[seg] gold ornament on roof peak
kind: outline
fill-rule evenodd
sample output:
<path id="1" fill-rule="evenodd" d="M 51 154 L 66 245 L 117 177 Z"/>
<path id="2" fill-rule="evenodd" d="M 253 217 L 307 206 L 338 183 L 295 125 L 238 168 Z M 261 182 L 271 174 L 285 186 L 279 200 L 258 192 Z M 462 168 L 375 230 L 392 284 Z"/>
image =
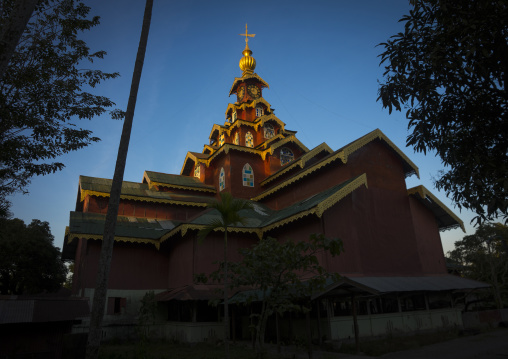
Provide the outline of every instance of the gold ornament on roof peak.
<path id="1" fill-rule="evenodd" d="M 238 34 L 241 36 L 245 36 L 245 40 L 246 44 L 245 48 L 242 53 L 245 56 L 240 60 L 239 65 L 240 68 L 243 72 L 242 76 L 244 76 L 248 74 L 252 74 L 256 66 L 256 62 L 254 58 L 251 56 L 252 52 L 248 46 L 248 38 L 253 36 L 254 38 L 255 34 L 250 34 L 248 33 L 247 24 L 246 25 L 246 29 L 244 34 Z"/>

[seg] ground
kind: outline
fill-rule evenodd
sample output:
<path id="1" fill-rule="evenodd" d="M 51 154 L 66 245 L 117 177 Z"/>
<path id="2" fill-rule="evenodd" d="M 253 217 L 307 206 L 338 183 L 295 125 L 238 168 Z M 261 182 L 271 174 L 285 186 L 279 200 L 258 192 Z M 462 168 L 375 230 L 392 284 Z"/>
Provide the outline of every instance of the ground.
<path id="1" fill-rule="evenodd" d="M 391 352 L 377 357 L 385 359 L 425 359 L 429 358 L 436 359 L 470 359 L 474 358 L 489 359 L 508 357 L 508 329 L 501 328 L 474 335 L 461 335 L 446 333 L 431 334 L 430 336 L 397 338 L 392 341 L 392 349 L 411 348 L 406 350 Z M 224 349 L 222 345 L 213 345 L 202 343 L 192 345 L 188 344 L 168 343 L 148 343 L 145 348 L 132 344 L 108 344 L 101 347 L 100 359 L 126 359 L 143 357 L 156 359 L 171 358 L 181 358 L 219 359 L 223 357 Z M 283 347 L 282 355 L 277 354 L 276 345 L 268 345 L 269 353 L 267 359 L 284 358 L 308 358 L 305 347 Z M 357 355 L 319 351 L 313 351 L 313 359 L 350 359 L 371 358 L 375 357 L 364 353 Z M 238 343 L 231 346 L 231 357 L 248 359 L 256 357 L 249 343 Z M 438 343 L 423 346 L 420 344 L 445 338 L 455 337 L 456 338 Z M 385 339 L 371 345 L 378 348 L 391 339 Z M 364 351 L 374 353 L 367 343 L 361 343 Z M 142 353 L 149 353 L 143 356 Z"/>

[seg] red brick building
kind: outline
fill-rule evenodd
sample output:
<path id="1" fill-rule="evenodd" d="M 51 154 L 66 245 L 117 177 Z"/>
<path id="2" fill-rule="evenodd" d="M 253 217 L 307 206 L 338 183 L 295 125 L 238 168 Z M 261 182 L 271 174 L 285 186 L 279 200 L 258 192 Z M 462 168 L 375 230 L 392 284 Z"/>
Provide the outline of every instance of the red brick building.
<path id="1" fill-rule="evenodd" d="M 323 297 L 344 296 L 354 293 L 390 295 L 398 301 L 398 313 L 405 308 L 417 309 L 417 304 L 401 304 L 412 300 L 400 299 L 400 293 L 418 293 L 429 311 L 429 292 L 440 293 L 440 301 L 451 303 L 451 291 L 474 287 L 479 284 L 448 276 L 439 231 L 463 226 L 462 221 L 423 186 L 407 189 L 405 177 L 418 175 L 418 167 L 378 129 L 335 151 L 324 143 L 312 149 L 307 148 L 275 113 L 262 94 L 270 85 L 254 72 L 255 61 L 247 44 L 239 64 L 243 75 L 234 79 L 229 94 L 236 96 L 236 102 L 226 106 L 225 124 L 212 126 L 208 142 L 201 152 L 188 152 L 179 175 L 145 171 L 140 183 L 124 182 L 122 192 L 109 285 L 106 323 L 132 323 L 135 319 L 140 299 L 146 291 L 154 290 L 160 302 L 161 333 L 181 336 L 187 340 L 200 340 L 207 335 L 200 332 L 207 325 L 222 333 L 216 316 L 203 309 L 213 292 L 209 287 L 193 285 L 194 275 L 216 269 L 214 262 L 223 258 L 222 234 L 218 233 L 200 244 L 195 235 L 217 214 L 206 208 L 209 202 L 218 198 L 221 191 L 228 191 L 235 197 L 251 200 L 255 208 L 244 213 L 248 220 L 246 225 L 233 228 L 228 241 L 229 259 L 238 259 L 237 249 L 253 244 L 267 236 L 305 240 L 314 232 L 343 239 L 345 253 L 336 259 L 322 255 L 321 262 L 329 271 L 340 273 L 345 280 L 329 288 Z M 111 180 L 80 176 L 76 209 L 72 212 L 63 250 L 64 258 L 75 260 L 73 291 L 76 296 L 92 297 L 93 292 Z M 383 303 L 368 302 L 365 306 L 368 315 L 382 311 Z M 194 329 L 184 328 L 182 323 L 203 323 Z M 392 283 L 392 288 L 380 284 Z M 373 305 L 382 309 L 370 310 Z"/>

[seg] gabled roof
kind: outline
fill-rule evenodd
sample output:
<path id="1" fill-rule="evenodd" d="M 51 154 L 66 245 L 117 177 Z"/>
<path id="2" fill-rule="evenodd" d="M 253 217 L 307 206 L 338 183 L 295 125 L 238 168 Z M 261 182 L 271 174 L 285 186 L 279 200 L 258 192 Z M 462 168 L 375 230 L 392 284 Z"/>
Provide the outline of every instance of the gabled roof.
<path id="1" fill-rule="evenodd" d="M 233 104 L 229 103 L 225 112 L 226 115 L 228 115 L 229 111 L 240 110 L 244 110 L 247 108 L 255 108 L 259 103 L 264 104 L 267 109 L 268 113 L 273 111 L 273 109 L 271 109 L 271 104 L 267 102 L 264 98 L 258 98 L 260 99 L 253 100 L 249 102 L 244 102 L 240 103 L 236 102 Z"/>
<path id="2" fill-rule="evenodd" d="M 361 175 L 325 190 L 306 199 L 280 210 L 272 210 L 266 206 L 258 203 L 253 203 L 254 209 L 244 210 L 240 213 L 246 220 L 245 224 L 240 224 L 230 227 L 231 232 L 253 233 L 257 234 L 260 239 L 268 232 L 276 228 L 290 223 L 310 215 L 321 217 L 323 213 L 342 199 L 361 186 L 367 187 L 367 178 L 365 173 Z M 215 210 L 211 210 L 205 212 L 197 217 L 189 223 L 182 223 L 170 232 L 161 237 L 161 243 L 177 234 L 185 235 L 188 230 L 198 230 L 203 228 L 213 220 L 219 218 L 219 213 Z"/>
<path id="3" fill-rule="evenodd" d="M 183 163 L 180 175 L 184 176 L 188 176 L 193 166 L 200 162 L 206 163 L 206 161 L 219 147 L 213 148 L 216 146 L 211 146 L 206 148 L 214 149 L 214 150 L 211 154 L 195 152 L 187 152 L 186 156 Z"/>
<path id="4" fill-rule="evenodd" d="M 258 148 L 254 148 L 226 143 L 217 150 L 211 154 L 204 154 L 192 152 L 188 152 L 181 170 L 181 175 L 185 176 L 190 173 L 192 166 L 191 161 L 195 163 L 199 161 L 203 163 L 208 167 L 216 157 L 223 153 L 228 154 L 230 150 L 245 152 L 261 156 L 264 161 L 267 155 L 272 155 L 275 149 L 290 142 L 294 143 L 297 146 L 304 152 L 308 152 L 308 148 L 304 145 L 293 135 L 290 135 L 285 138 L 277 142 L 273 143 L 266 149 Z"/>
<path id="5" fill-rule="evenodd" d="M 401 159 L 406 177 L 415 174 L 419 177 L 417 166 L 411 161 L 378 129 L 377 129 L 334 152 L 319 161 L 295 174 L 283 182 L 267 190 L 252 198 L 252 200 L 257 201 L 262 199 L 280 190 L 285 187 L 294 183 L 307 176 L 313 172 L 339 159 L 345 164 L 347 161 L 350 155 L 371 142 L 378 139 L 387 145 L 389 149 L 393 150 L 397 156 Z"/>
<path id="6" fill-rule="evenodd" d="M 187 195 L 156 191 L 149 189 L 149 184 L 145 183 L 139 183 L 124 181 L 122 184 L 121 199 L 125 199 L 139 201 L 183 205 L 198 206 L 205 207 L 210 198 L 196 195 Z M 85 176 L 80 176 L 79 181 L 79 195 L 80 201 L 83 201 L 87 195 L 93 196 L 106 197 L 110 196 L 112 180 Z"/>
<path id="7" fill-rule="evenodd" d="M 394 151 L 397 156 L 401 159 L 406 177 L 416 174 L 419 179 L 419 172 L 418 167 L 395 145 L 380 129 L 375 129 L 375 130 L 365 135 L 345 146 L 337 151 L 340 155 L 343 162 L 346 163 L 349 156 L 350 155 L 374 140 L 378 139 L 387 145 L 390 149 Z"/>
<path id="8" fill-rule="evenodd" d="M 160 244 L 159 238 L 177 226 L 181 222 L 168 220 L 118 216 L 115 231 L 115 241 L 135 243 L 152 244 L 158 249 Z M 73 259 L 71 256 L 75 254 L 75 250 L 70 250 L 70 247 L 74 247 L 76 243 L 75 239 L 80 238 L 95 240 L 102 240 L 104 231 L 105 219 L 105 214 L 86 212 L 71 212 L 69 225 L 66 231 L 64 246 L 62 253 L 63 259 Z"/>
<path id="9" fill-rule="evenodd" d="M 156 185 L 170 188 L 192 190 L 206 192 L 215 193 L 216 191 L 214 187 L 203 183 L 195 177 L 171 174 L 159 173 L 160 172 L 145 171 L 144 173 L 143 180 L 147 182 L 150 189 Z"/>
<path id="10" fill-rule="evenodd" d="M 230 97 L 236 90 L 236 88 L 240 82 L 244 82 L 249 79 L 255 79 L 259 81 L 262 85 L 262 87 L 270 88 L 269 87 L 269 86 L 267 82 L 266 82 L 259 76 L 255 73 L 251 73 L 253 74 L 247 74 L 243 77 L 235 78 L 232 86 L 230 90 L 229 95 Z"/>
<path id="11" fill-rule="evenodd" d="M 363 174 L 319 193 L 281 210 L 276 211 L 258 203 L 253 203 L 254 209 L 245 210 L 241 211 L 241 215 L 246 218 L 245 225 L 240 224 L 230 227 L 231 232 L 255 233 L 260 239 L 269 231 L 293 222 L 310 215 L 321 217 L 324 212 L 362 185 L 367 187 L 367 175 Z M 219 216 L 218 211 L 210 209 L 197 216 L 189 222 L 121 216 L 117 216 L 117 224 L 115 232 L 115 241 L 154 245 L 158 250 L 161 243 L 176 234 L 185 235 L 188 230 L 200 230 Z M 77 239 L 82 238 L 92 240 L 102 240 L 104 231 L 105 214 L 86 212 L 71 212 L 69 225 L 66 232 L 62 255 L 63 259 L 72 259 L 76 251 Z"/>
<path id="12" fill-rule="evenodd" d="M 293 169 L 297 167 L 304 168 L 307 161 L 311 159 L 321 152 L 326 152 L 329 154 L 334 151 L 324 142 L 306 153 L 298 159 L 287 165 L 283 167 L 268 177 L 260 183 L 261 187 Z"/>
<path id="13" fill-rule="evenodd" d="M 263 126 L 266 122 L 270 122 L 271 121 L 277 123 L 281 127 L 281 131 L 285 131 L 285 123 L 272 113 L 273 114 L 269 114 L 258 117 L 255 122 L 258 127 L 257 126 L 256 131 L 259 126 Z M 296 130 L 292 132 L 296 133 Z"/>
<path id="14" fill-rule="evenodd" d="M 455 214 L 427 189 L 422 185 L 412 188 L 407 191 L 409 195 L 416 199 L 431 211 L 434 215 L 438 224 L 438 228 L 442 231 L 459 227 L 465 232 L 465 228 L 462 220 L 455 215 Z"/>

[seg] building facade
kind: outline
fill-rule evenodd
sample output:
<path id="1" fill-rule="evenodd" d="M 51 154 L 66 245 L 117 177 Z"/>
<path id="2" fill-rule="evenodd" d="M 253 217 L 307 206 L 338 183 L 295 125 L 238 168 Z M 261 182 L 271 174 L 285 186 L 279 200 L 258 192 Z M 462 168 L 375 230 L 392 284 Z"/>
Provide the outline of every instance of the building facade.
<path id="1" fill-rule="evenodd" d="M 343 239 L 345 253 L 336 258 L 323 254 L 319 261 L 328 271 L 341 274 L 344 280 L 333 284 L 316 297 L 327 316 L 323 329 L 329 338 L 344 337 L 343 329 L 336 329 L 342 312 L 346 318 L 352 296 L 369 298 L 360 303 L 360 314 L 371 315 L 438 309 L 448 311 L 446 321 L 461 325 L 452 302 L 452 291 L 477 288 L 480 284 L 447 275 L 439 231 L 463 226 L 463 222 L 424 187 L 406 188 L 405 177 L 418 175 L 418 168 L 379 128 L 334 151 L 325 142 L 310 150 L 275 114 L 270 104 L 262 97 L 269 84 L 254 72 L 256 64 L 247 42 L 239 65 L 243 75 L 234 79 L 229 94 L 237 99 L 226 106 L 224 124 L 213 124 L 207 144 L 201 152 L 187 152 L 180 175 L 145 171 L 139 183 L 123 182 L 109 285 L 105 325 L 105 336 L 121 335 L 135 324 L 140 301 L 147 291 L 154 291 L 159 302 L 158 332 L 162 336 L 177 336 L 184 340 L 197 341 L 214 335 L 221 337 L 220 313 L 208 306 L 207 301 L 215 295 L 214 287 L 194 284 L 194 275 L 212 272 L 223 255 L 223 234 L 215 233 L 202 243 L 197 242 L 197 232 L 218 215 L 206 207 L 225 190 L 235 197 L 250 200 L 255 208 L 245 211 L 246 224 L 233 227 L 228 238 L 229 260 L 239 260 L 238 249 L 252 245 L 268 236 L 280 239 L 306 240 L 313 232 Z M 64 259 L 74 260 L 73 292 L 75 296 L 92 298 L 94 288 L 111 180 L 80 176 L 76 208 L 71 214 L 63 250 Z M 247 335 L 240 328 L 246 324 L 238 317 L 231 323 L 239 337 Z M 378 329 L 365 331 L 366 335 L 378 335 Z M 442 301 L 438 308 L 430 308 L 428 304 Z M 376 326 L 386 329 L 386 321 Z M 432 294 L 440 298 L 431 302 Z"/>

